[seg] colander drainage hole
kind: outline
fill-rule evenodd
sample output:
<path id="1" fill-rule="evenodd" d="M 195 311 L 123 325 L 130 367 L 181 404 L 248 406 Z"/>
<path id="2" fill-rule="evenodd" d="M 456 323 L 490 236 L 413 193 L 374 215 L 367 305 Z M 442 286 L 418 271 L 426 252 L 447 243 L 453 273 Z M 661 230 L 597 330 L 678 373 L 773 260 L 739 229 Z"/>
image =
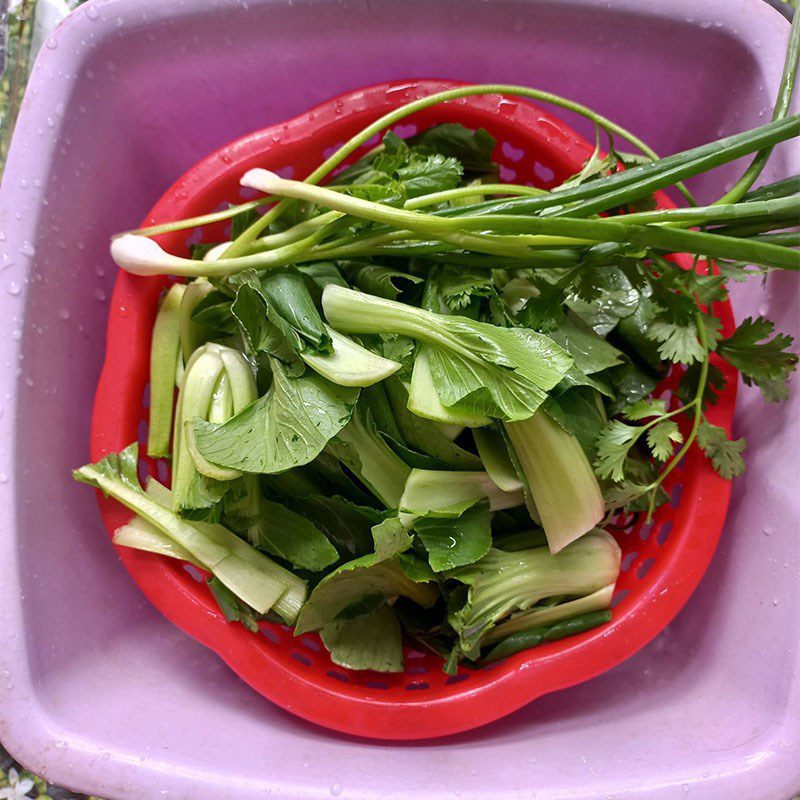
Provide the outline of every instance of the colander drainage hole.
<path id="1" fill-rule="evenodd" d="M 186 563 L 188 564 L 184 564 L 184 569 L 196 582 L 200 583 L 204 582 L 204 576 L 194 565 Z"/>
<path id="2" fill-rule="evenodd" d="M 303 637 L 299 640 L 303 646 L 315 652 L 320 652 L 320 646 L 318 642 L 313 639 L 309 637 Z"/>
<path id="3" fill-rule="evenodd" d="M 169 465 L 166 459 L 159 459 L 156 463 L 156 473 L 158 481 L 165 484 L 168 479 L 169 475 Z"/>
<path id="4" fill-rule="evenodd" d="M 311 660 L 305 655 L 299 652 L 295 651 L 290 653 L 290 657 L 295 660 L 308 667 L 311 666 Z"/>
<path id="5" fill-rule="evenodd" d="M 672 508 L 676 508 L 679 506 L 683 490 L 683 485 L 678 483 L 673 489 L 671 494 L 670 505 Z"/>
<path id="6" fill-rule="evenodd" d="M 407 124 L 395 125 L 392 130 L 399 138 L 407 138 L 415 135 L 418 131 L 417 125 L 413 123 Z"/>
<path id="7" fill-rule="evenodd" d="M 525 149 L 514 147 L 511 143 L 504 141 L 501 147 L 502 153 L 509 159 L 514 162 L 521 161 L 525 155 Z"/>
<path id="8" fill-rule="evenodd" d="M 262 627 L 261 632 L 269 641 L 275 644 L 280 644 L 281 639 L 278 635 L 272 628 L 268 627 Z"/>
<path id="9" fill-rule="evenodd" d="M 203 232 L 202 228 L 196 228 L 192 229 L 185 242 L 188 249 L 195 244 L 200 244 L 203 239 Z"/>
<path id="10" fill-rule="evenodd" d="M 344 683 L 349 683 L 350 679 L 347 675 L 341 672 L 335 670 L 331 670 L 327 672 L 328 676 L 337 680 Z"/>
<path id="11" fill-rule="evenodd" d="M 430 688 L 429 683 L 422 681 L 424 682 L 412 682 L 406 685 L 405 688 L 407 691 L 422 690 Z"/>
<path id="12" fill-rule="evenodd" d="M 389 686 L 386 682 L 376 681 L 371 680 L 369 681 L 365 681 L 364 685 L 369 688 L 383 690 L 389 690 Z"/>
<path id="13" fill-rule="evenodd" d="M 657 535 L 657 542 L 661 547 L 665 544 L 669 537 L 673 527 L 673 523 L 670 519 L 662 524 Z"/>
<path id="14" fill-rule="evenodd" d="M 149 381 L 145 387 L 143 392 L 142 399 L 142 405 L 144 409 L 149 409 L 150 405 L 150 386 Z"/>
<path id="15" fill-rule="evenodd" d="M 639 580 L 643 579 L 647 574 L 653 565 L 655 560 L 651 557 L 644 560 L 637 571 L 636 575 Z"/>
<path id="16" fill-rule="evenodd" d="M 463 673 L 465 674 L 459 674 L 447 677 L 445 680 L 445 685 L 451 685 L 459 683 L 464 681 L 469 678 L 469 674 Z"/>
<path id="17" fill-rule="evenodd" d="M 638 551 L 632 551 L 625 555 L 621 562 L 621 571 L 626 572 L 631 566 L 637 557 L 638 555 Z"/>
<path id="18" fill-rule="evenodd" d="M 546 184 L 550 182 L 554 179 L 555 175 L 554 171 L 550 168 L 538 162 L 536 162 L 534 166 L 534 173 L 542 182 Z"/>
<path id="19" fill-rule="evenodd" d="M 613 608 L 617 606 L 621 602 L 630 594 L 630 590 L 626 589 L 622 589 L 617 592 L 612 598 L 611 607 Z"/>
<path id="20" fill-rule="evenodd" d="M 499 164 L 499 175 L 501 182 L 505 182 L 508 183 L 516 181 L 517 174 L 515 170 L 509 168 L 502 164 Z"/>
<path id="21" fill-rule="evenodd" d="M 429 671 L 427 668 L 421 665 L 416 665 L 409 667 L 406 671 L 407 674 L 425 674 Z"/>

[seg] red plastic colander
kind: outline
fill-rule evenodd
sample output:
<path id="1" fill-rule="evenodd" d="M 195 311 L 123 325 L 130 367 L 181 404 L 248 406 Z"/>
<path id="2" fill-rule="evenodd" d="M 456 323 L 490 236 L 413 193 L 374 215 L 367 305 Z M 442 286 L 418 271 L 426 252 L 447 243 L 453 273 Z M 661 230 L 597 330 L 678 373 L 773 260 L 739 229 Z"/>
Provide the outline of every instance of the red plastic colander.
<path id="1" fill-rule="evenodd" d="M 613 620 L 606 626 L 522 653 L 486 668 L 445 676 L 440 658 L 406 646 L 406 672 L 397 674 L 346 671 L 332 664 L 317 635 L 296 637 L 289 627 L 264 622 L 258 635 L 224 619 L 201 577 L 178 560 L 118 547 L 121 561 L 148 598 L 167 618 L 221 656 L 238 675 L 260 693 L 290 712 L 326 727 L 358 736 L 398 740 L 436 737 L 472 729 L 510 713 L 540 695 L 587 680 L 623 661 L 662 631 L 687 600 L 707 568 L 721 532 L 729 500 L 730 483 L 718 477 L 695 446 L 665 483 L 672 501 L 658 510 L 652 523 L 620 521 L 614 532 L 622 549 L 622 569 L 615 594 Z M 241 138 L 200 161 L 163 195 L 143 224 L 148 225 L 206 213 L 251 195 L 239 187 L 239 177 L 250 168 L 263 167 L 301 180 L 338 146 L 375 119 L 407 102 L 460 84 L 429 80 L 382 84 L 341 95 L 296 118 Z M 139 439 L 143 453 L 147 435 L 147 394 L 151 330 L 160 292 L 168 280 L 119 273 L 111 303 L 106 359 L 96 394 L 90 455 L 94 461 Z M 403 137 L 441 122 L 459 122 L 471 128 L 486 128 L 498 140 L 494 155 L 502 178 L 549 188 L 579 170 L 593 148 L 559 120 L 530 103 L 492 96 L 462 98 L 419 112 L 394 128 Z M 191 242 L 219 241 L 227 231 L 220 225 L 162 236 L 159 243 L 175 254 L 186 255 Z M 709 421 L 730 431 L 736 391 L 736 372 L 721 360 L 716 362 L 729 381 L 716 406 L 708 412 Z M 114 501 L 100 497 L 100 506 L 109 535 L 130 518 L 130 512 Z M 168 479 L 168 462 L 141 457 L 139 475 Z M 728 303 L 714 307 L 726 335 L 734 328 Z M 668 396 L 681 375 L 674 369 L 657 393 Z M 664 194 L 657 196 L 660 207 L 673 207 Z"/>

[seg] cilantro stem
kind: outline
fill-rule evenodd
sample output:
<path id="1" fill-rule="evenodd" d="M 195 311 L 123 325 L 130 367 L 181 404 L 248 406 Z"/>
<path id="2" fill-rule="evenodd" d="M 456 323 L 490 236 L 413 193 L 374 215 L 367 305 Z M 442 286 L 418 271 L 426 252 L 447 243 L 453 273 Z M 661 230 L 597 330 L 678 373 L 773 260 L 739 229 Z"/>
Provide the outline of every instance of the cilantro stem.
<path id="1" fill-rule="evenodd" d="M 690 432 L 681 448 L 661 472 L 657 478 L 650 486 L 650 497 L 647 515 L 647 522 L 651 519 L 653 514 L 658 487 L 662 484 L 666 478 L 677 466 L 688 451 L 695 439 L 702 419 L 702 402 L 708 377 L 710 362 L 708 343 L 704 322 L 699 311 L 695 313 L 695 322 L 699 341 L 705 353 L 705 358 L 701 365 L 695 397 L 681 409 L 694 405 L 694 414 Z"/>

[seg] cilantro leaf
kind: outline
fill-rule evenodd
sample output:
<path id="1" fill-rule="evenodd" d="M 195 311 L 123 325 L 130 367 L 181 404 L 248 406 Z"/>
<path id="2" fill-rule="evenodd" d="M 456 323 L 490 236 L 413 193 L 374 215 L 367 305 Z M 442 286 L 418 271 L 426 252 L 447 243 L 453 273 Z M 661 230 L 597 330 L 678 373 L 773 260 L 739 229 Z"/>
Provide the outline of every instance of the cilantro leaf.
<path id="1" fill-rule="evenodd" d="M 618 420 L 611 420 L 601 431 L 596 440 L 597 456 L 594 463 L 596 468 L 597 475 L 602 478 L 609 478 L 614 481 L 622 481 L 625 476 L 625 463 L 628 451 L 638 438 L 643 428 L 628 425 Z"/>
<path id="2" fill-rule="evenodd" d="M 653 453 L 654 457 L 660 461 L 666 461 L 672 453 L 674 448 L 674 443 L 679 443 L 683 441 L 683 437 L 679 430 L 676 422 L 672 418 L 659 422 L 647 431 L 646 437 L 648 445 Z"/>
<path id="3" fill-rule="evenodd" d="M 715 405 L 718 399 L 718 395 L 724 388 L 727 382 L 724 374 L 714 363 L 709 364 L 707 379 L 703 394 L 702 403 L 704 408 Z M 701 367 L 701 363 L 695 363 L 687 368 L 681 379 L 676 393 L 684 403 L 688 403 L 696 396 Z"/>
<path id="4" fill-rule="evenodd" d="M 697 335 L 697 329 L 693 321 L 689 323 L 671 322 L 664 320 L 657 320 L 651 325 L 647 334 L 648 338 L 660 343 L 658 353 L 664 360 L 686 364 L 702 361 L 706 355 Z"/>
<path id="5" fill-rule="evenodd" d="M 546 281 L 533 279 L 532 282 L 539 292 L 537 296 L 528 298 L 518 314 L 519 322 L 525 327 L 531 328 L 542 333 L 548 333 L 558 328 L 566 320 L 565 301 L 565 289 L 558 284 L 552 284 Z"/>
<path id="6" fill-rule="evenodd" d="M 698 428 L 697 439 L 698 444 L 706 456 L 710 459 L 715 470 L 722 478 L 731 479 L 744 471 L 745 466 L 742 454 L 746 446 L 745 438 L 731 440 L 723 428 L 709 423 L 705 419 Z"/>
<path id="7" fill-rule="evenodd" d="M 489 271 L 481 269 L 465 267 L 454 268 L 446 267 L 436 275 L 436 281 L 441 299 L 451 311 L 458 312 L 468 307 L 474 297 L 488 297 L 495 292 L 493 278 Z"/>
<path id="8" fill-rule="evenodd" d="M 746 384 L 759 386 L 766 400 L 774 402 L 785 399 L 789 391 L 785 384 L 789 376 L 796 368 L 798 355 L 787 350 L 793 343 L 792 337 L 780 333 L 771 338 L 775 323 L 761 316 L 755 319 L 748 317 L 738 327 L 731 336 L 720 341 L 717 346 L 718 353 L 741 372 Z"/>
<path id="9" fill-rule="evenodd" d="M 627 419 L 633 421 L 638 421 L 653 417 L 661 416 L 667 413 L 666 405 L 664 399 L 643 400 L 634 403 L 623 410 L 622 415 Z"/>
<path id="10" fill-rule="evenodd" d="M 473 131 L 457 123 L 443 123 L 430 128 L 406 140 L 407 145 L 422 152 L 431 152 L 455 158 L 462 164 L 466 174 L 484 174 L 496 172 L 496 167 L 492 160 L 492 154 L 497 142 L 486 130 L 480 128 Z"/>

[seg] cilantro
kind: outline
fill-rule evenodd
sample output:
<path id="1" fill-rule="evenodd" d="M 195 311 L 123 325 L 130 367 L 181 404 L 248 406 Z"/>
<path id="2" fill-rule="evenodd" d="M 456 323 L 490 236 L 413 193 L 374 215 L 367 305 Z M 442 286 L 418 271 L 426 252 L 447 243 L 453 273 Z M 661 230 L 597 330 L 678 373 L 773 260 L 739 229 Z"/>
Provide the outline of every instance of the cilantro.
<path id="1" fill-rule="evenodd" d="M 667 413 L 666 405 L 664 399 L 649 400 L 641 400 L 627 407 L 622 413 L 625 418 L 632 421 L 638 421 L 652 417 L 661 416 Z"/>
<path id="2" fill-rule="evenodd" d="M 762 317 L 754 318 L 748 317 L 738 327 L 731 336 L 720 341 L 716 348 L 718 353 L 741 372 L 746 385 L 758 385 L 767 401 L 775 402 L 785 399 L 788 393 L 786 382 L 798 363 L 798 355 L 787 350 L 793 343 L 792 337 L 780 333 L 771 338 L 775 323 Z"/>
<path id="3" fill-rule="evenodd" d="M 706 456 L 710 459 L 715 470 L 723 478 L 730 479 L 741 474 L 744 470 L 745 466 L 742 454 L 746 446 L 745 438 L 731 440 L 723 428 L 709 423 L 704 419 L 699 428 L 697 434 L 697 441 Z"/>
<path id="4" fill-rule="evenodd" d="M 672 419 L 668 419 L 657 423 L 656 425 L 648 430 L 646 436 L 648 445 L 652 451 L 655 458 L 660 461 L 666 461 L 672 453 L 674 448 L 674 444 L 682 442 L 683 438 L 679 430 L 676 422 Z"/>
<path id="5" fill-rule="evenodd" d="M 601 431 L 596 440 L 597 456 L 595 460 L 596 472 L 600 478 L 609 478 L 615 481 L 622 481 L 625 476 L 624 468 L 627 455 L 630 448 L 637 440 L 643 429 L 639 427 L 628 425 L 618 420 L 611 420 Z"/>

